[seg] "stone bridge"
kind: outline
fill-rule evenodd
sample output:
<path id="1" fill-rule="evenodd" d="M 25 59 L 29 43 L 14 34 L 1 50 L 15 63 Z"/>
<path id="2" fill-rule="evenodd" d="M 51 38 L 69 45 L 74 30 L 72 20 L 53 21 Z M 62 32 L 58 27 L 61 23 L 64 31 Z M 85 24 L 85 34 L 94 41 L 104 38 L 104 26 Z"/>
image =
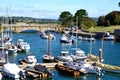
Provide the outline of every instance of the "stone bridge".
<path id="1" fill-rule="evenodd" d="M 3 24 L 3 28 L 4 26 L 7 30 L 11 30 L 16 33 L 19 33 L 26 30 L 36 30 L 42 32 L 47 31 L 45 30 L 49 30 L 56 31 L 56 32 L 61 30 L 60 25 L 58 24 L 30 24 L 22 23 L 18 23 L 16 24 L 9 25 L 7 24 Z"/>

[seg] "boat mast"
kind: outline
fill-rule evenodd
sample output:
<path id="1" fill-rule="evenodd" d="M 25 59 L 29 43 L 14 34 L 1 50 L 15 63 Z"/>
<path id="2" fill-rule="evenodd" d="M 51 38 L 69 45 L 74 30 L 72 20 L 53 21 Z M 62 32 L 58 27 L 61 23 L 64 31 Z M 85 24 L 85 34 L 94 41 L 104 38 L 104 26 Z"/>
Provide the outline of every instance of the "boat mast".
<path id="1" fill-rule="evenodd" d="M 1 26 L 2 38 L 1 36 L 2 40 L 1 38 L 2 42 L 2 51 L 1 58 L 4 59 L 4 44 L 3 33 L 3 23 Z"/>
<path id="2" fill-rule="evenodd" d="M 6 17 L 7 29 L 8 29 L 7 31 L 7 35 L 9 38 L 9 21 L 10 23 L 9 18 L 8 11 L 8 7 L 6 5 L 6 13 L 7 11 Z"/>
<path id="3" fill-rule="evenodd" d="M 78 26 L 78 15 L 76 18 L 76 53 L 77 51 L 77 46 L 78 48 L 77 43 L 77 32 L 78 28 L 77 30 Z"/>
<path id="4" fill-rule="evenodd" d="M 103 56 L 103 52 L 104 40 L 104 34 L 102 37 L 102 41 L 101 46 L 102 44 L 101 49 L 101 59 Z"/>
<path id="5" fill-rule="evenodd" d="M 91 35 L 90 40 L 90 55 L 92 52 L 92 33 L 90 31 L 90 37 Z"/>
<path id="6" fill-rule="evenodd" d="M 10 8 L 10 16 L 11 14 L 10 19 L 10 25 L 11 23 L 10 28 L 10 38 L 12 38 L 12 17 L 11 10 L 11 6 Z"/>
<path id="7" fill-rule="evenodd" d="M 48 31 L 48 50 L 47 54 L 50 55 L 50 33 Z"/>

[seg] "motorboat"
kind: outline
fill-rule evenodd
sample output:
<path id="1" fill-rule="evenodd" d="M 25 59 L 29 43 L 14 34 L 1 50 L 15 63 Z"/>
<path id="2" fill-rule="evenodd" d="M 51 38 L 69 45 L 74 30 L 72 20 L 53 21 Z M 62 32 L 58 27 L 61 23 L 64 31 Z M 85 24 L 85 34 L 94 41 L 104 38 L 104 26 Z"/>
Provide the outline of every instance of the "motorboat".
<path id="1" fill-rule="evenodd" d="M 120 72 L 120 67 L 118 66 L 111 65 L 98 62 L 95 63 L 95 64 L 100 67 L 104 70 L 108 72 L 116 73 L 119 74 Z"/>
<path id="2" fill-rule="evenodd" d="M 23 59 L 20 59 L 19 62 L 20 64 L 25 63 L 32 67 L 36 65 L 37 61 L 36 57 L 34 55 L 30 54 L 29 55 L 25 55 L 27 56 Z"/>
<path id="3" fill-rule="evenodd" d="M 28 52 L 30 50 L 30 46 L 26 41 L 25 43 L 23 39 L 18 39 L 17 44 L 18 49 L 22 49 L 20 50 L 23 51 Z"/>
<path id="4" fill-rule="evenodd" d="M 3 76 L 7 76 L 15 79 L 19 79 L 20 77 L 19 72 L 20 74 L 21 69 L 14 63 L 7 63 L 3 65 L 2 68 Z"/>
<path id="5" fill-rule="evenodd" d="M 92 38 L 84 37 L 81 39 L 84 41 L 95 41 L 95 38 L 91 37 Z"/>
<path id="6" fill-rule="evenodd" d="M 51 33 L 48 33 L 48 35 L 44 33 L 40 33 L 40 37 L 43 39 L 48 39 L 49 36 L 50 38 L 51 39 L 55 39 L 55 35 Z"/>
<path id="7" fill-rule="evenodd" d="M 6 49 L 8 52 L 9 53 L 17 53 L 17 47 L 14 45 L 8 45 L 7 44 Z"/>
<path id="8" fill-rule="evenodd" d="M 63 34 L 60 40 L 61 43 L 73 43 L 75 41 L 73 40 L 70 38 L 69 38 L 64 34 Z"/>
<path id="9" fill-rule="evenodd" d="M 88 63 L 82 61 L 80 62 L 66 62 L 66 64 L 65 65 L 69 67 L 74 68 L 78 70 L 84 70 L 88 73 L 96 74 L 100 76 L 104 75 L 103 74 L 103 72 L 102 68 L 98 67 L 99 66 L 92 65 Z"/>
<path id="10" fill-rule="evenodd" d="M 82 40 L 83 39 L 82 36 L 78 36 L 78 40 Z"/>
<path id="11" fill-rule="evenodd" d="M 54 62 L 55 60 L 54 61 L 54 56 L 53 56 L 49 54 L 46 54 L 42 56 L 43 63 L 44 62 Z"/>
<path id="12" fill-rule="evenodd" d="M 57 56 L 57 59 L 64 62 L 69 61 L 73 61 L 73 60 L 69 54 L 69 51 L 61 51 L 60 56 Z"/>
<path id="13" fill-rule="evenodd" d="M 104 40 L 114 40 L 115 39 L 114 36 L 110 35 L 105 37 L 104 36 Z"/>
<path id="14" fill-rule="evenodd" d="M 109 32 L 106 32 L 104 36 L 104 40 L 114 40 L 115 38 L 112 34 L 111 36 Z"/>
<path id="15" fill-rule="evenodd" d="M 78 48 L 74 48 L 70 50 L 75 50 L 75 54 L 73 55 L 72 53 L 71 56 L 74 61 L 78 61 L 78 60 L 82 61 L 80 60 L 85 61 L 87 61 L 84 59 L 87 59 L 87 56 L 86 56 L 84 51 Z"/>

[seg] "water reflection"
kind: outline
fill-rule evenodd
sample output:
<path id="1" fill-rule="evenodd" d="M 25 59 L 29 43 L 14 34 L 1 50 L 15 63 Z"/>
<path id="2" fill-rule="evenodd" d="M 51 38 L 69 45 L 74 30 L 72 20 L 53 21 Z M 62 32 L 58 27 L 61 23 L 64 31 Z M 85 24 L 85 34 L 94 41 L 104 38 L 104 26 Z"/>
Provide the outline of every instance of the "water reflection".
<path id="1" fill-rule="evenodd" d="M 12 54 L 8 54 L 8 59 L 10 63 L 15 63 L 17 59 L 16 58 L 16 57 L 18 53 L 10 53 Z"/>

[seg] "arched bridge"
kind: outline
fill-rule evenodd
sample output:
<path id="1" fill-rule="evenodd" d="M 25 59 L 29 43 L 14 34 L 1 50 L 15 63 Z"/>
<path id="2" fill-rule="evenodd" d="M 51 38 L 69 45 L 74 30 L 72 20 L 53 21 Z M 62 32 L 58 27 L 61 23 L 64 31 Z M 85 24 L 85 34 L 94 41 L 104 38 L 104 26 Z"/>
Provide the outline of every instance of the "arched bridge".
<path id="1" fill-rule="evenodd" d="M 59 24 L 30 24 L 22 23 L 19 23 L 10 25 L 7 24 L 3 24 L 3 27 L 7 27 L 6 28 L 13 31 L 14 32 L 19 33 L 25 30 L 36 30 L 42 32 L 43 32 L 47 30 L 60 31 L 61 29 Z M 10 26 L 11 26 L 11 27 L 10 28 Z"/>

